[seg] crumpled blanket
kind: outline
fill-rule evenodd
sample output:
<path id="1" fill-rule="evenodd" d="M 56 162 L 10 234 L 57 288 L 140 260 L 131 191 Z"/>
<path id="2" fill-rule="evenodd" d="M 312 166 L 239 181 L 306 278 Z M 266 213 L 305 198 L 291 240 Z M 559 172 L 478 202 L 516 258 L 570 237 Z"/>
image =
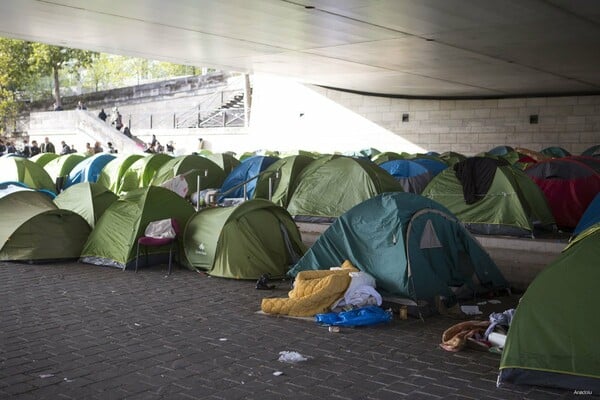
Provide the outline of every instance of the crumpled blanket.
<path id="1" fill-rule="evenodd" d="M 444 350 L 456 352 L 462 349 L 466 344 L 468 338 L 473 337 L 478 334 L 482 335 L 490 324 L 490 321 L 464 321 L 449 328 L 442 334 L 442 342 L 440 345 Z"/>
<path id="2" fill-rule="evenodd" d="M 362 271 L 350 273 L 351 281 L 343 297 L 333 304 L 331 308 L 342 307 L 349 305 L 356 307 L 363 307 L 367 305 L 375 305 L 380 306 L 382 303 L 382 298 L 375 288 L 376 286 L 376 279 L 367 273 Z"/>
<path id="3" fill-rule="evenodd" d="M 332 304 L 337 300 L 343 296 L 351 281 L 349 273 L 359 271 L 349 261 L 345 261 L 342 265 L 342 269 L 332 270 L 313 270 L 301 271 L 296 277 L 294 287 L 288 294 L 289 298 L 263 298 L 261 305 L 261 310 L 266 313 L 304 317 L 310 317 L 320 313 L 324 313 L 329 311 Z"/>
<path id="4" fill-rule="evenodd" d="M 487 341 L 489 334 L 493 332 L 494 328 L 498 325 L 509 327 L 511 323 L 515 313 L 515 309 L 510 309 L 500 313 L 491 313 L 489 317 L 490 325 L 485 332 L 484 336 Z"/>

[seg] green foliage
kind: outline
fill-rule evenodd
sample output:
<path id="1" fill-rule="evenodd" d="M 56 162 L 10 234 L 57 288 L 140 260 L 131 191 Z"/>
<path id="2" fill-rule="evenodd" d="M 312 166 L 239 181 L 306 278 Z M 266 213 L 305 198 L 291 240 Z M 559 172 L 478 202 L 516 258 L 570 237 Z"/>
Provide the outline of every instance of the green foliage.
<path id="1" fill-rule="evenodd" d="M 46 99 L 53 94 L 57 103 L 61 105 L 61 87 L 68 94 L 112 89 L 113 88 L 139 84 L 149 80 L 167 79 L 171 77 L 200 74 L 203 70 L 197 67 L 108 54 L 28 42 L 20 40 L 0 38 L 0 132 L 13 123 L 21 108 L 22 100 L 35 100 Z"/>
<path id="2" fill-rule="evenodd" d="M 40 43 L 31 43 L 31 47 L 32 51 L 29 60 L 32 71 L 41 75 L 52 75 L 54 82 L 54 95 L 56 104 L 61 105 L 60 84 L 59 72 L 65 68 L 74 74 L 80 68 L 90 66 L 98 53 L 82 50 L 48 45 Z"/>
<path id="3" fill-rule="evenodd" d="M 25 42 L 18 40 L 0 38 L 0 132 L 4 132 L 9 125 L 13 123 L 18 115 L 20 104 L 17 100 L 17 97 L 26 85 L 31 82 L 31 75 L 29 72 L 28 61 L 30 56 L 31 50 L 30 46 Z"/>
<path id="4" fill-rule="evenodd" d="M 82 50 L 48 45 L 40 43 L 31 43 L 32 52 L 29 61 L 33 71 L 41 75 L 50 75 L 56 71 L 66 67 L 71 71 L 75 71 L 79 68 L 88 66 L 93 63 L 94 58 L 98 53 Z"/>

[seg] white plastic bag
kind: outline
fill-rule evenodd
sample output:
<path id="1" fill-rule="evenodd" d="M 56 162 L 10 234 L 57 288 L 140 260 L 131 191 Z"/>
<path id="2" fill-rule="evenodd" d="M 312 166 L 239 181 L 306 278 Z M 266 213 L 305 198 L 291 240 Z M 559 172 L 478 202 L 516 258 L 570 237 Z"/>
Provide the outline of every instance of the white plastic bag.
<path id="1" fill-rule="evenodd" d="M 146 228 L 144 235 L 148 237 L 160 239 L 169 238 L 175 238 L 176 234 L 173 228 L 170 217 L 169 219 L 166 219 L 150 222 Z"/>

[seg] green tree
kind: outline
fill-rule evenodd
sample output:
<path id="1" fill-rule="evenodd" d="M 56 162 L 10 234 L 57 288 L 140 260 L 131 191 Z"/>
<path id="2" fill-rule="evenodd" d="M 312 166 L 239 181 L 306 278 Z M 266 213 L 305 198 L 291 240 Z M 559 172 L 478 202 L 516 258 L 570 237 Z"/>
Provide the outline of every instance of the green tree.
<path id="1" fill-rule="evenodd" d="M 95 91 L 112 89 L 113 88 L 123 86 L 129 77 L 125 63 L 129 59 L 123 56 L 111 55 L 105 53 L 101 53 L 95 58 L 93 63 L 81 71 L 83 79 L 83 87 L 89 90 Z"/>
<path id="2" fill-rule="evenodd" d="M 7 126 L 17 118 L 21 103 L 18 102 L 18 97 L 20 93 L 28 84 L 31 80 L 31 77 L 28 66 L 28 62 L 31 52 L 31 47 L 29 43 L 19 40 L 0 38 L 0 132 L 5 131 Z"/>
<path id="3" fill-rule="evenodd" d="M 73 71 L 91 65 L 98 53 L 82 50 L 48 45 L 40 43 L 32 43 L 32 52 L 29 60 L 33 71 L 41 75 L 52 75 L 54 84 L 54 95 L 55 101 L 58 106 L 62 106 L 60 91 L 60 86 L 59 73 L 63 68 L 67 68 Z"/>

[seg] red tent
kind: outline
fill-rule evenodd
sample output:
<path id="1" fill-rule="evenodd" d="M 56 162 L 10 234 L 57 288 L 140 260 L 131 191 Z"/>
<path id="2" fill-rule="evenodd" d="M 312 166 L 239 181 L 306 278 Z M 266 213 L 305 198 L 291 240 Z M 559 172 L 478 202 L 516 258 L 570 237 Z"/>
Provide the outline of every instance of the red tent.
<path id="1" fill-rule="evenodd" d="M 524 172 L 532 178 L 544 193 L 558 226 L 564 228 L 574 228 L 590 203 L 600 191 L 600 162 L 592 158 L 586 157 L 563 157 L 539 162 L 527 168 Z"/>

